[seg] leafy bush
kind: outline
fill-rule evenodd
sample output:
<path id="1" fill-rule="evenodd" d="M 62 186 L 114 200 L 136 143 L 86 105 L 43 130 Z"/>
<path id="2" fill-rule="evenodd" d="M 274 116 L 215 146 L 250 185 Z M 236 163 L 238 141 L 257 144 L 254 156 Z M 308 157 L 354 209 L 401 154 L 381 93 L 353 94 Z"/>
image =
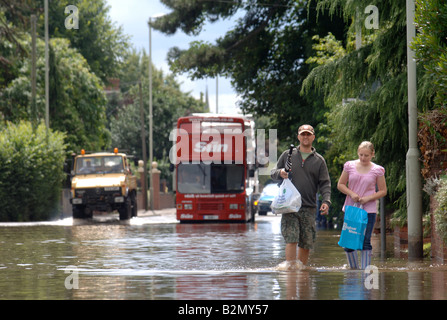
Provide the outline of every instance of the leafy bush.
<path id="1" fill-rule="evenodd" d="M 40 124 L 34 131 L 30 123 L 22 121 L 18 124 L 6 123 L 0 130 L 0 221 L 27 221 L 48 220 L 57 212 L 61 191 L 61 185 L 64 178 L 63 166 L 65 158 L 64 134 L 57 132 L 47 131 L 44 124 Z"/>
<path id="2" fill-rule="evenodd" d="M 440 180 L 435 197 L 436 201 L 438 202 L 438 206 L 434 212 L 434 217 L 437 231 L 439 235 L 446 244 L 447 242 L 447 176 L 443 176 Z"/>
<path id="3" fill-rule="evenodd" d="M 416 58 L 421 62 L 428 76 L 425 85 L 429 85 L 435 94 L 434 103 L 436 107 L 445 106 L 447 102 L 447 88 L 445 84 L 447 71 L 447 47 L 445 31 L 447 27 L 447 3 L 443 0 L 433 0 L 429 1 L 421 0 L 416 1 L 415 21 L 418 32 L 411 47 L 415 50 Z"/>

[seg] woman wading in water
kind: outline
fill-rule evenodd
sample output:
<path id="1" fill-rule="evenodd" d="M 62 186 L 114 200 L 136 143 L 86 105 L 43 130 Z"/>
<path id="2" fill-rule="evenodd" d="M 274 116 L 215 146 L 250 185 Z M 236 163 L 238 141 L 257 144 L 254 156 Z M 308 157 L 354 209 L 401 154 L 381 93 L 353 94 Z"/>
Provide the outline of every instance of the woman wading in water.
<path id="1" fill-rule="evenodd" d="M 375 153 L 373 144 L 368 141 L 363 141 L 358 148 L 358 159 L 346 162 L 344 168 L 337 185 L 338 190 L 345 194 L 346 198 L 343 209 L 348 205 L 361 205 L 368 214 L 368 221 L 363 246 L 363 250 L 361 250 L 361 263 L 360 268 L 363 269 L 370 265 L 372 252 L 371 237 L 374 226 L 376 220 L 377 208 L 376 200 L 384 197 L 387 193 L 384 168 L 372 162 Z M 344 248 L 350 268 L 355 269 L 359 268 L 357 251 L 352 249 Z M 378 190 L 376 193 L 376 185 Z"/>

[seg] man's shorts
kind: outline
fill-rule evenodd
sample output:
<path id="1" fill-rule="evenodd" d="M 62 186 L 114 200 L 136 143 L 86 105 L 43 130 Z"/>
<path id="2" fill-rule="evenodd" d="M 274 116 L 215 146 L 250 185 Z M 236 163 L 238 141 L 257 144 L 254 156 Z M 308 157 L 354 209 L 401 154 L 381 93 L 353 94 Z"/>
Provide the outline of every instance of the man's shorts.
<path id="1" fill-rule="evenodd" d="M 299 212 L 282 214 L 281 223 L 281 232 L 283 236 L 286 243 L 298 243 L 299 248 L 308 249 L 312 249 L 316 238 L 316 227 L 315 223 L 316 209 L 308 207 L 301 207 Z"/>

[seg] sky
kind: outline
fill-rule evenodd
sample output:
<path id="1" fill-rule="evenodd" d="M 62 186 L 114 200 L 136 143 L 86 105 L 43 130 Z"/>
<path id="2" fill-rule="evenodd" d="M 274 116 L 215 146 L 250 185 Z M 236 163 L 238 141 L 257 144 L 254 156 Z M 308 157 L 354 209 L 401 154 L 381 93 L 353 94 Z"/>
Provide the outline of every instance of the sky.
<path id="1" fill-rule="evenodd" d="M 161 14 L 170 12 L 170 9 L 164 5 L 158 0 L 105 0 L 110 7 L 109 14 L 113 22 L 122 27 L 125 34 L 131 36 L 130 41 L 137 50 L 145 49 L 149 53 L 149 29 L 147 23 L 150 17 L 155 17 Z M 152 29 L 152 54 L 154 67 L 162 70 L 166 73 L 171 73 L 166 59 L 168 51 L 171 47 L 177 46 L 181 49 L 185 49 L 189 48 L 189 43 L 196 40 L 202 40 L 214 43 L 217 38 L 223 35 L 231 28 L 232 23 L 229 19 L 224 21 L 206 25 L 198 37 L 190 37 L 179 31 L 175 34 L 170 36 L 164 34 L 156 30 Z M 191 81 L 185 73 L 175 76 L 180 83 L 182 92 L 190 92 L 193 97 L 199 99 L 202 91 L 204 98 L 207 87 L 208 89 L 208 98 L 211 112 L 216 112 L 216 78 Z M 217 89 L 218 97 L 218 113 L 240 113 L 240 109 L 236 105 L 238 98 L 237 94 L 231 86 L 229 79 L 219 77 Z"/>

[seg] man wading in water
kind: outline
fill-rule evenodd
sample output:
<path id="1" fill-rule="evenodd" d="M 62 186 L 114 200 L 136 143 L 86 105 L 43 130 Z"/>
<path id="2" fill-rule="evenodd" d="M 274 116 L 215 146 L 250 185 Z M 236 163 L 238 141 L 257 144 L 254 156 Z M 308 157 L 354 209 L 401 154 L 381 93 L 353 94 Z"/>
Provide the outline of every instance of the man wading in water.
<path id="1" fill-rule="evenodd" d="M 289 178 L 300 193 L 302 198 L 302 206 L 298 212 L 283 214 L 281 220 L 281 231 L 286 243 L 285 253 L 287 262 L 291 263 L 296 262 L 297 258 L 303 264 L 307 266 L 310 249 L 312 249 L 316 236 L 316 228 L 315 224 L 316 210 L 316 197 L 317 193 L 321 194 L 323 199 L 320 211 L 322 215 L 328 214 L 330 204 L 331 188 L 331 184 L 326 163 L 323 157 L 317 153 L 312 144 L 315 138 L 314 128 L 309 125 L 302 125 L 298 130 L 298 139 L 300 142 L 299 148 L 293 150 L 291 157 L 291 169 L 288 174 L 285 170 L 287 159 L 288 149 L 279 158 L 276 166 L 271 172 L 272 179 L 279 180 Z M 297 245 L 298 247 L 298 257 L 297 254 Z"/>

